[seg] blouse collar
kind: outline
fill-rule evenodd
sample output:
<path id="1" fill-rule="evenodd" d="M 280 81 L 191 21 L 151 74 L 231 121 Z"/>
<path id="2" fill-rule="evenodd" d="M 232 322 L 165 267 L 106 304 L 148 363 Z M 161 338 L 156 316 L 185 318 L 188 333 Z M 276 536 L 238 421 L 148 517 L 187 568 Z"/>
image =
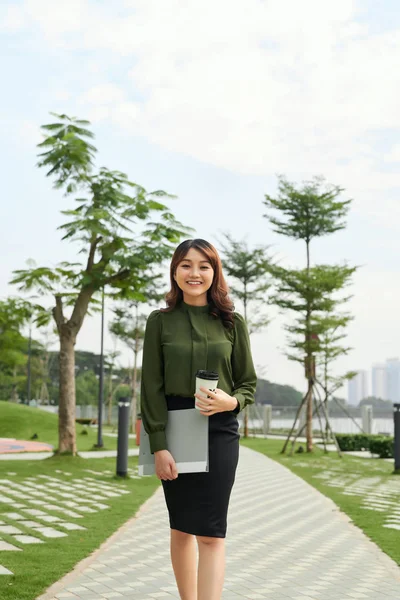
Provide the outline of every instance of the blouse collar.
<path id="1" fill-rule="evenodd" d="M 184 311 L 194 314 L 205 313 L 209 312 L 210 303 L 205 304 L 207 305 L 199 306 L 195 306 L 188 304 L 182 300 L 181 302 L 181 306 Z"/>

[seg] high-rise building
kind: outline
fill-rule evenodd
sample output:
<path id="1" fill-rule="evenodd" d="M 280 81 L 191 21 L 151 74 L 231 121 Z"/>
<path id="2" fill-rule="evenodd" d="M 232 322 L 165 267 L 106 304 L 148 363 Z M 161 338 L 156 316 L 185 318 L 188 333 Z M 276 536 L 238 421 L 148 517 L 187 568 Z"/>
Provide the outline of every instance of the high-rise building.
<path id="1" fill-rule="evenodd" d="M 360 401 L 368 396 L 368 380 L 367 371 L 361 369 L 353 379 L 349 380 L 348 387 L 348 403 L 352 405 L 358 405 Z"/>
<path id="2" fill-rule="evenodd" d="M 386 364 L 377 364 L 372 366 L 372 395 L 377 398 L 383 399 L 384 400 L 388 399 L 387 371 Z"/>
<path id="3" fill-rule="evenodd" d="M 395 403 L 400 403 L 400 360 L 397 358 L 393 358 L 386 361 L 387 383 L 387 399 L 388 399 Z"/>

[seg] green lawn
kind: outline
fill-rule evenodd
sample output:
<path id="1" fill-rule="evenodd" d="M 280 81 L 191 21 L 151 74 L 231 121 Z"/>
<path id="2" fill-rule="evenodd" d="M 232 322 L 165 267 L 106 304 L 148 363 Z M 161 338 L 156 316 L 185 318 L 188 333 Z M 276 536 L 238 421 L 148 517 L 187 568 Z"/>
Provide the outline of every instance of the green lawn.
<path id="1" fill-rule="evenodd" d="M 36 433 L 39 437 L 35 440 L 50 444 L 56 449 L 58 445 L 58 416 L 40 409 L 12 403 L 8 402 L 0 401 L 0 438 L 13 438 L 21 440 L 29 440 Z M 87 427 L 77 424 L 76 428 L 77 436 L 77 447 L 79 451 L 95 450 L 94 445 L 97 444 L 97 428 L 93 427 Z M 115 450 L 117 447 L 117 438 L 111 437 L 104 435 L 103 440 L 104 445 L 103 450 Z M 137 448 L 135 439 L 129 439 L 129 447 Z M 115 429 L 104 425 L 103 432 L 113 431 Z M 87 431 L 87 434 L 82 434 L 83 431 Z"/>
<path id="2" fill-rule="evenodd" d="M 391 494 L 388 499 L 400 506 L 400 476 L 393 474 L 393 462 L 387 462 L 379 459 L 359 458 L 346 456 L 340 459 L 334 451 L 324 455 L 324 451 L 317 448 L 313 454 L 302 453 L 289 456 L 280 454 L 284 442 L 282 440 L 249 438 L 241 441 L 243 445 L 262 453 L 277 461 L 299 476 L 323 494 L 333 500 L 338 507 L 351 518 L 353 522 L 385 552 L 400 565 L 400 531 L 383 527 L 393 513 L 390 509 L 379 512 L 363 508 L 363 499 L 366 495 L 345 495 L 343 491 L 349 491 L 349 487 L 356 482 L 368 491 L 378 491 L 389 487 Z M 329 484 L 343 482 L 340 487 L 333 487 Z M 303 445 L 298 443 L 296 448 Z"/>
<path id="3" fill-rule="evenodd" d="M 45 538 L 30 529 L 26 529 L 17 522 L 2 517 L 3 513 L 11 511 L 16 512 L 21 509 L 13 508 L 8 504 L 0 503 L 0 519 L 23 530 L 27 534 L 42 538 L 46 543 L 27 545 L 16 542 L 12 535 L 1 534 L 2 540 L 24 549 L 22 552 L 5 551 L 0 553 L 0 563 L 15 574 L 11 576 L 0 575 L 0 600 L 33 600 L 52 584 L 73 568 L 82 559 L 96 549 L 127 520 L 135 515 L 141 504 L 150 497 L 160 483 L 156 476 L 124 479 L 114 477 L 116 459 L 89 459 L 54 456 L 42 461 L 0 461 L 1 472 L 0 479 L 4 478 L 20 484 L 29 476 L 48 475 L 70 483 L 73 478 L 89 477 L 110 484 L 115 488 L 124 487 L 132 493 L 100 501 L 110 507 L 79 519 L 63 515 L 62 513 L 44 509 L 47 513 L 86 527 L 86 531 L 68 531 L 68 537 L 52 539 Z M 129 468 L 137 468 L 137 457 L 129 458 Z M 87 473 L 86 468 L 101 474 Z M 40 521 L 40 517 L 32 516 L 31 520 Z M 27 504 L 30 508 L 42 508 Z M 103 471 L 112 471 L 107 475 Z"/>

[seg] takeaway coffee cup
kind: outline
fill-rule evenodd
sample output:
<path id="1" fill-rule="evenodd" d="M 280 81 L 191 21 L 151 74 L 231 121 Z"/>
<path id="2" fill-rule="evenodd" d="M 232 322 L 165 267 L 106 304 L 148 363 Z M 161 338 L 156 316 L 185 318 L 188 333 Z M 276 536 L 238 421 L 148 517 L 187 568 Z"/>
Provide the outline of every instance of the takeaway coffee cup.
<path id="1" fill-rule="evenodd" d="M 200 387 L 204 387 L 209 390 L 214 392 L 218 385 L 218 381 L 219 377 L 218 373 L 213 371 L 201 370 L 196 371 L 196 393 L 205 398 L 209 397 L 205 393 L 200 391 Z M 195 403 L 195 408 L 202 410 L 196 405 Z M 195 398 L 197 403 L 198 398 Z"/>

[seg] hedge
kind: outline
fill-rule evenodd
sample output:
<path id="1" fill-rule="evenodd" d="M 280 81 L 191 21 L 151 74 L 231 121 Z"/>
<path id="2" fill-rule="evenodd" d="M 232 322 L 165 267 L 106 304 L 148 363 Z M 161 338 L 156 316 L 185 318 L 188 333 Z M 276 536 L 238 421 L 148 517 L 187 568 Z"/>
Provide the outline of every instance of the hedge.
<path id="1" fill-rule="evenodd" d="M 394 458 L 394 437 L 374 436 L 374 439 L 370 441 L 370 449 L 371 453 L 375 454 L 379 454 L 379 458 Z"/>
<path id="2" fill-rule="evenodd" d="M 368 450 L 374 454 L 378 454 L 380 458 L 394 458 L 394 438 L 380 435 L 354 434 L 336 434 L 336 436 L 339 446 L 342 451 L 359 451 Z"/>

